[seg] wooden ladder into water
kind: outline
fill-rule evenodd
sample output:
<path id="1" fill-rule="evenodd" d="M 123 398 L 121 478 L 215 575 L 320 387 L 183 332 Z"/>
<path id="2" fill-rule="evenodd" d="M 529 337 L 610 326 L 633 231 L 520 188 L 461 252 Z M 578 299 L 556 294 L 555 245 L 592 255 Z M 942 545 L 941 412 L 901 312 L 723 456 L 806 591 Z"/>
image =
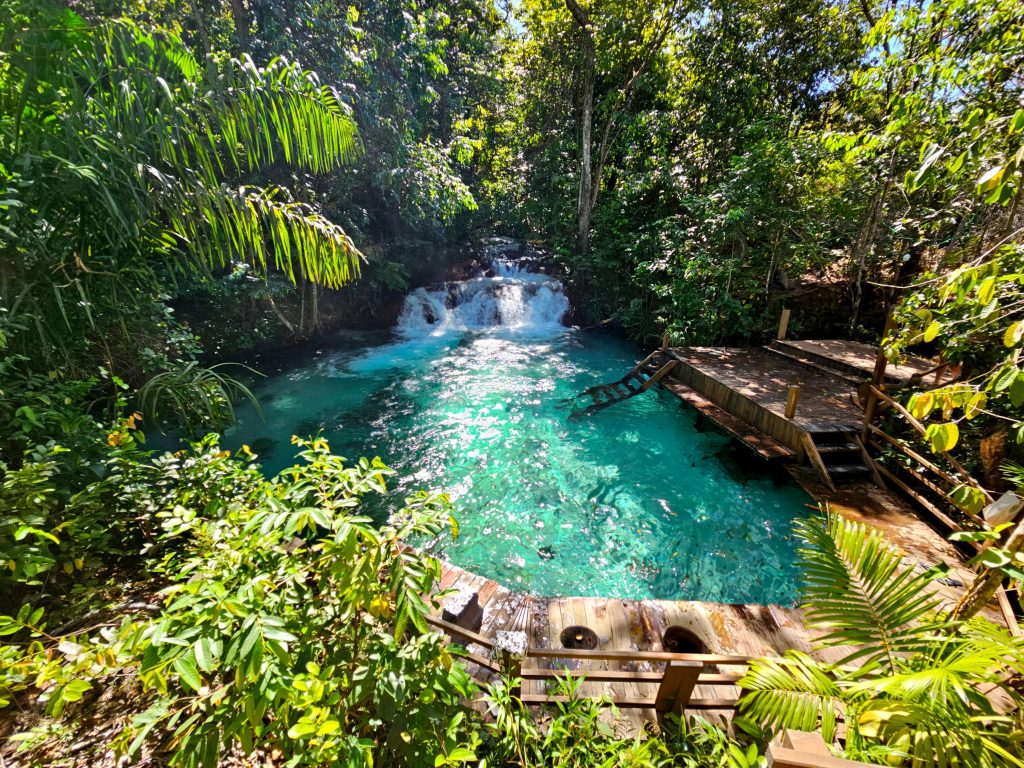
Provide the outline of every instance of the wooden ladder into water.
<path id="1" fill-rule="evenodd" d="M 600 384 L 583 391 L 571 401 L 574 413 L 580 415 L 601 410 L 645 392 L 672 371 L 678 362 L 659 349 L 649 355 L 624 376 L 615 382 Z M 582 400 L 584 405 L 579 405 Z"/>

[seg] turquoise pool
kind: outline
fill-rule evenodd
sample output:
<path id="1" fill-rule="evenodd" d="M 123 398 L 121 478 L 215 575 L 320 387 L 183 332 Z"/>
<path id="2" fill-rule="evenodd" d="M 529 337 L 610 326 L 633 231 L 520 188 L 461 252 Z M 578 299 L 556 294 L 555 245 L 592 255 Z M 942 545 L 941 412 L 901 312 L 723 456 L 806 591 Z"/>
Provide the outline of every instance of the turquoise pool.
<path id="1" fill-rule="evenodd" d="M 438 320 L 426 293 L 419 297 L 413 323 L 405 316 L 401 332 L 384 342 L 325 352 L 256 384 L 264 415 L 240 407 L 238 424 L 225 435 L 226 446 L 250 445 L 270 472 L 293 463 L 290 435 L 323 432 L 336 452 L 351 458 L 377 455 L 398 471 L 390 495 L 371 510 L 381 516 L 415 488 L 445 489 L 451 496 L 462 531 L 457 541 L 438 544 L 450 561 L 515 589 L 541 594 L 792 604 L 798 595 L 792 522 L 807 513 L 808 496 L 791 484 L 778 485 L 762 472 L 743 467 L 739 451 L 720 433 L 696 431 L 693 412 L 668 393 L 651 392 L 584 418 L 571 419 L 562 401 L 595 384 L 620 377 L 644 351 L 616 337 L 566 329 L 551 321 L 562 310 L 540 308 L 549 315 L 490 317 L 467 295 L 455 303 L 478 314 Z M 514 304 L 508 284 L 497 295 Z M 554 294 L 541 297 L 548 304 L 560 298 Z"/>

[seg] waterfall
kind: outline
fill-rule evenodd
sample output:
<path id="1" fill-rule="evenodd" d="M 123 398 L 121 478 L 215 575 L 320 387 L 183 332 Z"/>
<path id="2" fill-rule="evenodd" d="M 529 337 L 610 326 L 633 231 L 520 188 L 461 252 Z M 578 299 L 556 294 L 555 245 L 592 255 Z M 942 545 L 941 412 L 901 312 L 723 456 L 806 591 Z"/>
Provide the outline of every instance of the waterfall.
<path id="1" fill-rule="evenodd" d="M 520 250 L 519 244 L 504 239 L 494 242 L 484 250 L 488 267 L 477 277 L 429 288 L 418 288 L 407 295 L 398 322 L 398 331 L 407 336 L 418 336 L 426 333 L 466 330 L 507 329 L 530 331 L 551 331 L 562 327 L 561 322 L 569 307 L 561 282 L 555 278 L 534 270 L 537 260 L 528 256 L 509 256 L 510 252 Z"/>

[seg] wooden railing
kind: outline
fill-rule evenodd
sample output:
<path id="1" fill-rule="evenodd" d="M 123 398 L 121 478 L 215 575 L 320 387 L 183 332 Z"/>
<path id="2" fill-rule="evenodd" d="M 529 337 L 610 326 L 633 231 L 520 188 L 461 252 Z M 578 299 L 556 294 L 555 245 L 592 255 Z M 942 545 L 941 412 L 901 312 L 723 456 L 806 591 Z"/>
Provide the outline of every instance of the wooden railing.
<path id="1" fill-rule="evenodd" d="M 865 444 L 881 451 L 890 448 L 904 455 L 917 465 L 901 468 L 924 487 L 953 504 L 951 495 L 958 486 L 967 485 L 980 491 L 987 502 L 991 503 L 992 497 L 953 456 L 946 452 L 940 454 L 952 469 L 948 471 L 888 434 L 888 433 L 873 423 L 876 406 L 866 411 L 862 439 Z M 918 493 L 894 472 L 880 463 L 874 462 L 877 470 L 920 504 L 952 531 L 959 531 L 962 527 L 943 510 L 927 498 Z M 927 429 L 906 408 L 875 385 L 871 385 L 869 391 L 870 400 L 890 407 L 922 438 L 926 437 Z M 982 518 L 961 509 L 963 515 L 983 526 Z"/>
<path id="2" fill-rule="evenodd" d="M 948 451 L 939 454 L 951 469 L 945 469 L 895 438 L 874 423 L 879 405 L 888 406 L 921 438 L 927 438 L 927 428 L 900 403 L 883 391 L 878 381 L 869 386 L 862 437 L 863 444 L 880 452 L 888 448 L 901 454 L 913 462 L 910 466 L 901 466 L 899 471 L 905 473 L 918 484 L 946 501 L 966 518 L 984 528 L 986 524 L 983 519 L 955 504 L 951 496 L 957 488 L 965 485 L 977 489 L 989 504 L 994 498 Z M 952 533 L 963 530 L 963 526 L 942 508 L 917 490 L 894 470 L 867 455 L 874 470 L 905 493 Z M 1012 635 L 1022 635 L 1017 619 L 1005 590 L 999 589 L 996 598 L 1003 618 Z M 984 545 L 972 543 L 974 550 L 980 550 Z M 878 369 L 884 374 L 884 364 Z"/>
<path id="3" fill-rule="evenodd" d="M 743 673 L 707 672 L 709 666 L 747 666 L 753 657 L 721 654 L 686 654 L 652 651 L 552 649 L 528 648 L 525 659 L 503 661 L 492 658 L 494 643 L 483 635 L 432 616 L 427 618 L 430 624 L 456 640 L 479 647 L 486 653 L 486 657 L 467 651 L 464 658 L 492 672 L 524 680 L 553 681 L 575 673 L 586 682 L 617 682 L 657 684 L 656 694 L 648 697 L 608 696 L 618 708 L 652 709 L 659 714 L 681 714 L 684 709 L 734 709 L 737 703 L 737 697 L 703 699 L 691 697 L 696 686 L 735 686 Z M 778 742 L 769 745 L 766 755 L 770 768 L 880 768 L 875 766 L 834 757 L 820 734 L 787 730 L 782 733 Z M 658 671 L 602 670 L 595 669 L 582 671 L 532 666 L 526 662 L 531 659 L 542 661 L 603 661 L 664 663 L 664 668 Z M 540 705 L 566 701 L 568 697 L 562 695 L 523 693 L 517 695 L 527 705 Z"/>
<path id="4" fill-rule="evenodd" d="M 572 673 L 588 682 L 657 684 L 655 695 L 644 697 L 610 696 L 612 703 L 621 708 L 653 709 L 659 713 L 679 713 L 684 709 L 733 709 L 737 703 L 737 697 L 693 698 L 695 686 L 720 686 L 735 687 L 742 676 L 741 672 L 727 673 L 709 671 L 709 667 L 729 666 L 746 667 L 753 657 L 723 654 L 695 654 L 652 651 L 553 649 L 528 647 L 524 659 L 494 659 L 495 645 L 492 640 L 456 624 L 431 616 L 427 621 L 454 639 L 478 647 L 484 651 L 484 656 L 467 649 L 466 659 L 492 672 L 524 680 L 554 681 Z M 663 669 L 652 671 L 587 669 L 577 670 L 543 667 L 529 664 L 529 660 L 540 662 L 574 661 L 583 662 L 603 661 L 664 664 Z M 521 692 L 520 697 L 525 704 L 546 704 L 566 700 L 563 696 Z"/>

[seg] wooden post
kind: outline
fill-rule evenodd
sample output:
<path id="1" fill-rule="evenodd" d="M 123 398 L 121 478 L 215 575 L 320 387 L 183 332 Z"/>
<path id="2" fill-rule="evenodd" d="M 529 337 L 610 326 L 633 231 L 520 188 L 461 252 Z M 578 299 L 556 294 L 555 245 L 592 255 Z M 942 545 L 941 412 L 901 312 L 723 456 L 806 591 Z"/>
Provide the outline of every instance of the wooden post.
<path id="1" fill-rule="evenodd" d="M 791 309 L 785 308 L 782 311 L 778 328 L 777 337 L 778 340 L 784 340 L 786 336 L 791 313 Z"/>
<path id="2" fill-rule="evenodd" d="M 689 701 L 698 678 L 703 668 L 703 664 L 698 661 L 670 661 L 667 665 L 655 698 L 655 710 L 660 714 L 671 712 L 677 715 L 681 714 L 685 706 Z"/>
<path id="3" fill-rule="evenodd" d="M 661 348 L 663 350 L 668 348 L 670 339 L 670 335 L 667 328 L 663 334 Z"/>
<path id="4" fill-rule="evenodd" d="M 785 418 L 790 420 L 794 418 L 799 400 L 800 392 L 800 385 L 790 385 L 788 388 L 788 395 L 785 410 Z"/>
<path id="5" fill-rule="evenodd" d="M 876 355 L 876 359 L 872 377 L 872 386 L 881 390 L 884 383 L 885 373 L 888 362 L 882 345 L 895 325 L 891 308 L 887 313 L 881 341 Z M 865 418 L 860 440 L 865 444 L 869 438 L 870 426 L 873 422 L 877 403 L 877 398 L 873 390 L 869 390 L 865 404 Z"/>

